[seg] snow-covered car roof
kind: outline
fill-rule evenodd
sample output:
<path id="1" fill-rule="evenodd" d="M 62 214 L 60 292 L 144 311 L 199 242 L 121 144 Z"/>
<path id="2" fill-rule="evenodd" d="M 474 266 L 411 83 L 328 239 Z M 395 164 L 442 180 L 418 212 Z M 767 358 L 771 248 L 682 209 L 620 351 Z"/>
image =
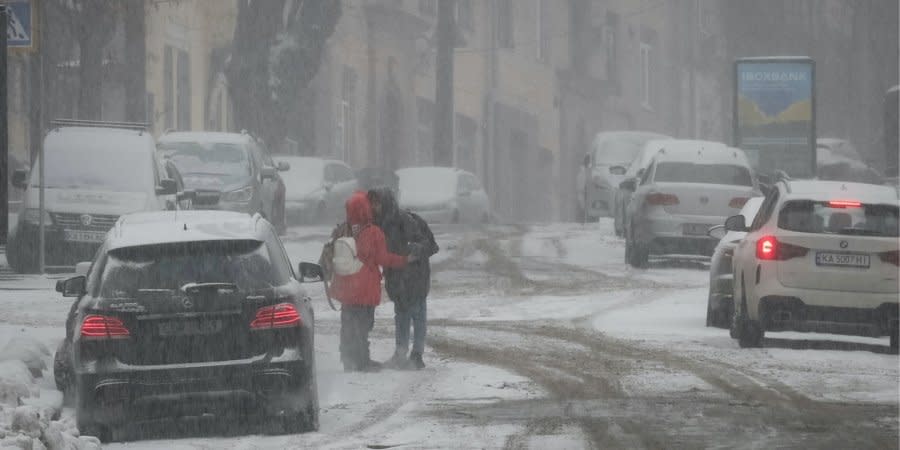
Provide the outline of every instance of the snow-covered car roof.
<path id="1" fill-rule="evenodd" d="M 45 137 L 45 146 L 52 146 L 56 145 L 71 148 L 75 147 L 88 148 L 100 146 L 107 147 L 114 147 L 122 151 L 137 150 L 145 150 L 153 147 L 154 141 L 153 136 L 144 131 L 131 129 L 95 127 L 63 126 L 51 130 Z"/>
<path id="2" fill-rule="evenodd" d="M 243 213 L 224 211 L 159 211 L 136 213 L 122 216 L 108 234 L 106 246 L 108 251 L 122 248 L 174 243 L 231 240 L 252 240 L 265 241 L 264 228 L 259 227 L 259 222 L 264 219 L 260 216 L 251 216 Z"/>
<path id="3" fill-rule="evenodd" d="M 794 180 L 785 182 L 789 189 L 786 199 L 806 199 L 818 201 L 841 200 L 850 200 L 878 204 L 898 204 L 898 189 L 890 186 L 838 181 L 812 180 Z"/>
<path id="4" fill-rule="evenodd" d="M 667 161 L 690 162 L 709 164 L 731 164 L 749 167 L 749 163 L 743 151 L 737 148 L 727 146 L 719 142 L 696 140 L 670 140 L 665 143 L 655 157 L 659 161 Z"/>
<path id="5" fill-rule="evenodd" d="M 159 143 L 180 142 L 217 143 L 242 144 L 252 142 L 253 138 L 250 134 L 219 132 L 173 132 L 162 135 L 158 140 Z"/>

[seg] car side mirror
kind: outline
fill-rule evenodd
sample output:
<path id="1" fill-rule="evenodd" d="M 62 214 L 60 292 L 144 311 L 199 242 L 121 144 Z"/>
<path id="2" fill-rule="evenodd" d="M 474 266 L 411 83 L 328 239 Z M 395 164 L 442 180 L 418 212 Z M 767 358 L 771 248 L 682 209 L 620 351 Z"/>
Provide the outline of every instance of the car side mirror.
<path id="1" fill-rule="evenodd" d="M 727 218 L 724 224 L 725 231 L 745 232 L 749 231 L 748 230 L 745 221 L 744 215 L 735 215 Z"/>
<path id="2" fill-rule="evenodd" d="M 172 179 L 166 178 L 160 180 L 159 184 L 156 189 L 156 195 L 161 196 L 169 195 L 173 195 L 177 194 L 177 188 L 178 190 L 177 182 Z"/>
<path id="3" fill-rule="evenodd" d="M 322 187 L 323 187 L 325 191 L 330 192 L 332 189 L 334 185 L 334 183 L 329 181 L 324 181 Z"/>
<path id="4" fill-rule="evenodd" d="M 710 237 L 717 240 L 721 240 L 727 232 L 724 225 L 716 225 L 709 228 L 707 234 Z"/>
<path id="5" fill-rule="evenodd" d="M 273 167 L 263 167 L 260 172 L 261 179 L 263 180 L 270 179 L 275 179 L 277 170 Z"/>
<path id="6" fill-rule="evenodd" d="M 627 169 L 623 166 L 611 166 L 609 169 L 610 174 L 617 175 L 623 175 L 626 173 Z"/>
<path id="7" fill-rule="evenodd" d="M 305 262 L 301 262 L 298 267 L 298 271 L 300 275 L 300 282 L 318 282 L 324 280 L 324 272 L 321 266 L 317 264 Z"/>
<path id="8" fill-rule="evenodd" d="M 632 191 L 632 192 L 636 190 L 636 179 L 633 178 L 622 181 L 619 185 L 620 189 L 626 190 L 628 191 Z"/>
<path id="9" fill-rule="evenodd" d="M 279 171 L 283 172 L 285 171 L 289 171 L 291 167 L 289 163 L 284 161 L 278 161 L 276 167 L 278 172 Z"/>
<path id="10" fill-rule="evenodd" d="M 61 293 L 65 297 L 80 297 L 86 293 L 86 277 L 82 275 L 63 280 L 58 281 L 56 285 L 56 291 Z"/>
<path id="11" fill-rule="evenodd" d="M 27 187 L 27 183 L 28 171 L 23 169 L 18 169 L 13 172 L 11 182 L 13 186 L 20 189 L 24 189 Z"/>

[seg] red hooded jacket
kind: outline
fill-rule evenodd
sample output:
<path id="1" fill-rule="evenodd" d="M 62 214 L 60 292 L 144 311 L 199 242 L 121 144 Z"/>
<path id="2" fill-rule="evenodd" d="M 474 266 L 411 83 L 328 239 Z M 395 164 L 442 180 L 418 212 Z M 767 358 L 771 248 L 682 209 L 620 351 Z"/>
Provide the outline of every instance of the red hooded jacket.
<path id="1" fill-rule="evenodd" d="M 347 222 L 351 225 L 356 241 L 357 257 L 364 264 L 359 272 L 352 275 L 344 276 L 335 275 L 330 288 L 330 295 L 344 304 L 360 306 L 376 306 L 380 304 L 381 298 L 381 273 L 379 266 L 398 268 L 404 266 L 408 258 L 388 252 L 384 232 L 373 222 L 373 212 L 369 201 L 365 192 L 357 191 L 348 199 L 345 205 L 347 217 Z"/>

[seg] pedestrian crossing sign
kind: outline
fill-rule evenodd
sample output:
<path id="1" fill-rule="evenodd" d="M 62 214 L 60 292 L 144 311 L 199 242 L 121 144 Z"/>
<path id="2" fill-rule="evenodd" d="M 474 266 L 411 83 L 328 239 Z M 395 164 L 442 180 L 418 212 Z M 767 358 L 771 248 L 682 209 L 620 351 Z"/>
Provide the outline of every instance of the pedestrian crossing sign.
<path id="1" fill-rule="evenodd" d="M 35 49 L 35 44 L 34 33 L 36 21 L 32 0 L 7 0 L 6 5 L 8 19 L 7 30 L 7 48 L 30 51 Z"/>

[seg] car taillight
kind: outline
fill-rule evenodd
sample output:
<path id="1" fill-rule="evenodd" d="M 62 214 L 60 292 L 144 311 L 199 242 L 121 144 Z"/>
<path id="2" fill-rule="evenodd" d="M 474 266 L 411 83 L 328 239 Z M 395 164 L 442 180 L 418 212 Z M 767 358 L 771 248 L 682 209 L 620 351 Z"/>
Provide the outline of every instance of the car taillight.
<path id="1" fill-rule="evenodd" d="M 861 202 L 857 201 L 843 200 L 834 200 L 828 202 L 828 206 L 832 208 L 857 208 L 861 207 Z"/>
<path id="2" fill-rule="evenodd" d="M 775 260 L 777 255 L 777 241 L 775 237 L 771 236 L 764 236 L 757 241 L 756 252 L 757 259 L 764 260 Z"/>
<path id="3" fill-rule="evenodd" d="M 263 307 L 258 310 L 254 319 L 250 324 L 251 330 L 257 330 L 279 328 L 297 327 L 301 325 L 302 321 L 299 313 L 293 304 L 289 303 L 281 303 L 276 305 Z"/>
<path id="4" fill-rule="evenodd" d="M 677 196 L 672 194 L 658 193 L 652 193 L 647 195 L 646 200 L 646 204 L 651 205 L 658 206 L 675 205 L 679 204 L 679 200 Z"/>
<path id="5" fill-rule="evenodd" d="M 759 260 L 777 260 L 784 261 L 799 257 L 805 257 L 810 249 L 804 247 L 780 242 L 773 236 L 765 236 L 757 240 L 756 255 Z"/>
<path id="6" fill-rule="evenodd" d="M 896 266 L 900 266 L 900 251 L 890 251 L 888 252 L 883 252 L 878 254 L 879 258 L 882 262 L 888 263 Z"/>
<path id="7" fill-rule="evenodd" d="M 84 318 L 81 328 L 81 336 L 86 338 L 99 339 L 121 339 L 130 337 L 130 332 L 121 319 L 115 317 L 98 315 L 90 315 Z"/>
<path id="8" fill-rule="evenodd" d="M 731 199 L 729 203 L 729 207 L 736 209 L 739 209 L 743 207 L 749 199 L 748 197 L 735 197 Z"/>

